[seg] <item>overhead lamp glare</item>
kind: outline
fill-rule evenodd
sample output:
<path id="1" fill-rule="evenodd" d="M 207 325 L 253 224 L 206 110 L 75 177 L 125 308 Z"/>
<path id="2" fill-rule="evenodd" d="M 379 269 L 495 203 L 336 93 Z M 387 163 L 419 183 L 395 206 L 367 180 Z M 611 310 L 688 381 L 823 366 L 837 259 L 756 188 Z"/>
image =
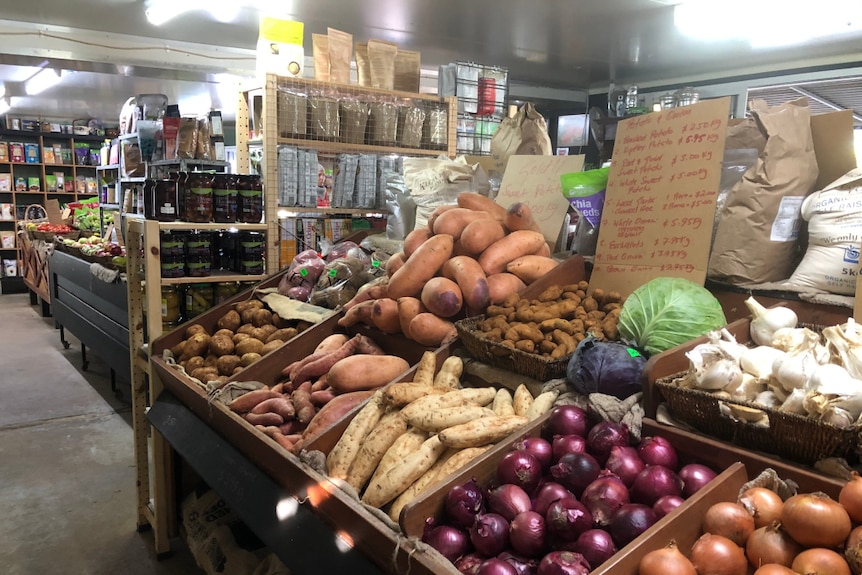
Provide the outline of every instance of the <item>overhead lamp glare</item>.
<path id="1" fill-rule="evenodd" d="M 29 96 L 34 96 L 39 94 L 57 84 L 62 80 L 61 71 L 50 68 L 44 68 L 26 81 L 24 85 L 25 93 Z"/>

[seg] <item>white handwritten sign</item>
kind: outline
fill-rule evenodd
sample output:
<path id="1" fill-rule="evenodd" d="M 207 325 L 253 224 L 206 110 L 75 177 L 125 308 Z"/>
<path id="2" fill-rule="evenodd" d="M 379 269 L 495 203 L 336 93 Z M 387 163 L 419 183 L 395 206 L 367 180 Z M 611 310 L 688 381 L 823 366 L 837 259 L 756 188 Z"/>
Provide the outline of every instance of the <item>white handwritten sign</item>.
<path id="1" fill-rule="evenodd" d="M 528 205 L 547 242 L 552 246 L 556 245 L 566 213 L 569 207 L 569 201 L 562 193 L 560 177 L 564 174 L 583 171 L 584 155 L 553 156 L 515 155 L 510 157 L 503 178 L 500 190 L 496 198 L 497 203 L 507 208 L 514 203 L 522 202 Z"/>

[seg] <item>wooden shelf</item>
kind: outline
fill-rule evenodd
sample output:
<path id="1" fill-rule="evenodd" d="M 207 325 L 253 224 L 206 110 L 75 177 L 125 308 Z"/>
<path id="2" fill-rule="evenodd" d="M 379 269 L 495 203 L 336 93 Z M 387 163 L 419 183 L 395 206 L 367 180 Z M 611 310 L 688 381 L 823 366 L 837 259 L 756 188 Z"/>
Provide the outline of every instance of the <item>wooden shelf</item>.
<path id="1" fill-rule="evenodd" d="M 433 150 L 417 148 L 404 148 L 392 146 L 387 146 L 363 144 L 352 144 L 328 141 L 322 141 L 309 139 L 287 138 L 278 138 L 276 142 L 280 145 L 291 145 L 303 148 L 311 148 L 326 153 L 338 153 L 351 151 L 384 154 L 411 155 L 415 156 L 419 155 L 436 157 L 442 154 L 447 154 L 446 150 L 441 150 L 437 149 Z"/>
<path id="2" fill-rule="evenodd" d="M 207 223 L 177 222 L 157 222 L 160 228 L 166 230 L 176 230 L 180 231 L 185 230 L 229 230 L 233 229 L 251 231 L 267 231 L 267 225 L 260 223 L 256 224 L 246 223 L 215 223 L 211 222 Z"/>
<path id="3" fill-rule="evenodd" d="M 318 207 L 314 208 L 309 208 L 293 206 L 279 206 L 278 211 L 286 211 L 291 214 L 296 214 L 311 213 L 333 215 L 343 214 L 356 215 L 367 215 L 378 214 L 383 215 L 387 214 L 386 210 L 382 210 L 371 208 L 322 208 Z"/>
<path id="4" fill-rule="evenodd" d="M 253 275 L 237 274 L 233 272 L 223 272 L 217 271 L 208 276 L 202 277 L 190 277 L 186 276 L 177 278 L 161 278 L 161 285 L 195 284 L 204 283 L 213 283 L 237 281 L 244 282 L 250 281 L 259 282 L 269 277 L 265 274 L 259 275 Z"/>

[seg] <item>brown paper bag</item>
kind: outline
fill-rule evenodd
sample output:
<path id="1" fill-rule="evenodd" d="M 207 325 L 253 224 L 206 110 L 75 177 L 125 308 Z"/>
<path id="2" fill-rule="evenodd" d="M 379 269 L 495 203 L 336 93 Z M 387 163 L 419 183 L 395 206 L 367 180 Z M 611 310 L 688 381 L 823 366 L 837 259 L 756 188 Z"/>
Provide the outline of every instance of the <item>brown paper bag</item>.
<path id="1" fill-rule="evenodd" d="M 419 52 L 398 49 L 395 57 L 394 66 L 394 90 L 417 93 L 419 92 L 420 80 L 421 56 Z"/>
<path id="2" fill-rule="evenodd" d="M 346 84 L 350 84 L 350 65 L 352 60 L 353 38 L 351 34 L 331 28 L 328 28 L 327 34 L 328 38 L 329 56 L 329 80 L 334 83 Z"/>
<path id="3" fill-rule="evenodd" d="M 330 81 L 330 75 L 329 36 L 322 34 L 312 34 L 313 50 L 313 63 L 314 79 L 321 81 Z"/>
<path id="4" fill-rule="evenodd" d="M 550 139 L 547 132 L 547 125 L 544 119 L 531 102 L 519 108 L 513 117 L 504 119 L 491 140 L 491 156 L 494 160 L 494 167 L 493 174 L 488 174 L 493 178 L 501 178 L 504 172 L 510 155 L 552 155 L 552 149 Z"/>
<path id="5" fill-rule="evenodd" d="M 371 87 L 370 68 L 370 64 L 368 54 L 368 43 L 355 43 L 355 56 L 357 71 L 357 78 L 359 86 L 367 87 Z"/>
<path id="6" fill-rule="evenodd" d="M 370 62 L 371 87 L 387 90 L 394 90 L 394 71 L 395 59 L 398 49 L 396 44 L 384 41 L 371 39 L 368 43 L 368 54 Z"/>
<path id="7" fill-rule="evenodd" d="M 740 285 L 779 281 L 788 278 L 794 270 L 799 254 L 797 243 L 800 225 L 800 209 L 802 201 L 813 189 L 818 173 L 810 124 L 810 111 L 805 98 L 770 108 L 762 100 L 751 103 L 753 120 L 766 139 L 765 145 L 754 167 L 746 172 L 742 179 L 731 191 L 719 218 L 707 274 L 709 278 L 720 282 Z"/>
<path id="8" fill-rule="evenodd" d="M 525 111 L 525 118 L 521 125 L 521 133 L 522 141 L 516 153 L 519 155 L 552 155 L 552 147 L 544 117 L 537 111 L 532 103 L 528 103 L 524 105 Z"/>

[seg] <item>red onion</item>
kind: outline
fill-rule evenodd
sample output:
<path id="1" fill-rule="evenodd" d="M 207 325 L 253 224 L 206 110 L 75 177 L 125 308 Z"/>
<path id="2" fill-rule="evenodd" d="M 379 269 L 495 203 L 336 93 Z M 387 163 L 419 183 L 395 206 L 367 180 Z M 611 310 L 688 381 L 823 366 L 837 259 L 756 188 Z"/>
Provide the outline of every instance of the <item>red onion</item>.
<path id="1" fill-rule="evenodd" d="M 576 496 L 580 496 L 586 486 L 598 477 L 601 467 L 594 457 L 586 453 L 571 453 L 565 455 L 554 465 L 550 469 L 550 475 L 555 480 L 571 491 Z"/>
<path id="2" fill-rule="evenodd" d="M 496 557 L 509 563 L 514 567 L 519 575 L 535 575 L 537 567 L 537 561 L 534 559 L 528 558 L 506 551 Z"/>
<path id="3" fill-rule="evenodd" d="M 589 427 L 587 412 L 577 406 L 569 405 L 563 405 L 553 408 L 541 430 L 542 436 L 550 442 L 555 435 L 576 435 L 585 436 Z"/>
<path id="4" fill-rule="evenodd" d="M 660 498 L 667 495 L 681 496 L 683 483 L 679 476 L 673 471 L 663 466 L 648 466 L 637 476 L 630 489 L 630 497 L 633 502 L 652 506 Z"/>
<path id="5" fill-rule="evenodd" d="M 475 575 L 518 575 L 518 573 L 514 566 L 503 560 L 496 558 L 492 558 L 484 561 Z"/>
<path id="6" fill-rule="evenodd" d="M 489 511 L 496 513 L 504 517 L 508 521 L 512 521 L 520 512 L 532 510 L 532 503 L 528 494 L 519 486 L 507 483 L 499 486 L 493 489 L 489 490 L 487 502 Z"/>
<path id="7" fill-rule="evenodd" d="M 486 513 L 479 515 L 470 530 L 470 540 L 478 553 L 486 557 L 494 557 L 503 551 L 509 544 L 509 522 L 497 513 Z"/>
<path id="8" fill-rule="evenodd" d="M 649 436 L 642 439 L 637 449 L 641 460 L 647 465 L 660 465 L 675 471 L 678 467 L 678 458 L 676 450 L 666 438 L 659 436 Z"/>
<path id="9" fill-rule="evenodd" d="M 471 553 L 463 556 L 454 563 L 457 570 L 464 575 L 475 575 L 485 559 L 475 553 Z"/>
<path id="10" fill-rule="evenodd" d="M 630 438 L 628 428 L 623 424 L 607 421 L 601 421 L 591 428 L 587 436 L 587 452 L 594 456 L 601 465 L 604 465 L 607 460 L 611 450 L 615 446 L 627 446 L 630 442 Z"/>
<path id="11" fill-rule="evenodd" d="M 528 493 L 533 493 L 538 486 L 543 474 L 543 469 L 537 458 L 527 451 L 515 450 L 507 453 L 502 457 L 497 466 L 497 479 L 501 484 L 508 483 L 518 485 Z"/>
<path id="12" fill-rule="evenodd" d="M 543 469 L 549 467 L 552 461 L 552 446 L 549 441 L 541 437 L 526 437 L 514 444 L 514 449 L 526 451 L 532 454 L 539 462 Z"/>
<path id="13" fill-rule="evenodd" d="M 636 448 L 629 446 L 614 446 L 611 450 L 605 465 L 606 469 L 618 476 L 627 487 L 630 487 L 636 477 L 646 466 L 639 456 Z"/>
<path id="14" fill-rule="evenodd" d="M 603 469 L 598 478 L 587 486 L 579 499 L 590 512 L 596 525 L 603 526 L 607 525 L 613 512 L 624 505 L 630 503 L 629 491 L 620 478 Z"/>
<path id="15" fill-rule="evenodd" d="M 538 489 L 536 497 L 533 502 L 532 509 L 545 517 L 548 508 L 553 502 L 566 497 L 575 497 L 570 491 L 562 485 L 556 482 L 546 482 Z"/>
<path id="16" fill-rule="evenodd" d="M 447 494 L 445 502 L 445 509 L 448 516 L 456 525 L 466 528 L 470 528 L 475 521 L 476 515 L 483 511 L 485 502 L 481 487 L 473 479 L 464 484 L 453 486 Z"/>
<path id="17" fill-rule="evenodd" d="M 453 562 L 468 551 L 470 540 L 464 531 L 456 527 L 445 525 L 437 525 L 435 520 L 429 517 L 426 521 L 422 537 L 422 541 L 428 544 L 439 552 L 448 559 Z"/>
<path id="18" fill-rule="evenodd" d="M 589 564 L 593 571 L 617 552 L 617 549 L 610 534 L 606 531 L 602 529 L 589 529 L 581 534 L 575 543 L 575 551 L 581 554 Z"/>
<path id="19" fill-rule="evenodd" d="M 583 556 L 577 553 L 566 551 L 555 551 L 546 555 L 539 563 L 537 571 L 537 575 L 589 575 L 590 571 L 589 564 Z"/>
<path id="20" fill-rule="evenodd" d="M 570 435 L 555 435 L 552 441 L 552 460 L 554 464 L 563 456 L 569 453 L 586 453 L 586 439 L 579 435 L 572 434 Z"/>
<path id="21" fill-rule="evenodd" d="M 617 510 L 612 516 L 608 526 L 608 531 L 616 544 L 618 548 L 622 548 L 641 534 L 654 524 L 657 520 L 656 515 L 649 506 L 635 503 L 630 503 Z"/>
<path id="22" fill-rule="evenodd" d="M 717 476 L 717 473 L 708 467 L 700 464 L 689 464 L 682 467 L 679 471 L 679 476 L 683 483 L 683 494 L 686 498 L 692 495 L 702 488 L 713 479 Z"/>
<path id="23" fill-rule="evenodd" d="M 677 507 L 684 503 L 684 499 L 681 496 L 667 495 L 658 499 L 652 507 L 653 510 L 659 519 L 672 511 Z"/>
<path id="24" fill-rule="evenodd" d="M 575 498 L 563 498 L 551 504 L 546 514 L 546 519 L 549 533 L 561 541 L 574 541 L 585 531 L 593 527 L 593 518 L 586 506 Z"/>
<path id="25" fill-rule="evenodd" d="M 545 546 L 545 541 L 546 523 L 544 517 L 533 511 L 526 511 L 515 517 L 510 526 L 509 535 L 511 546 L 516 552 L 527 557 L 536 557 L 540 555 Z"/>

